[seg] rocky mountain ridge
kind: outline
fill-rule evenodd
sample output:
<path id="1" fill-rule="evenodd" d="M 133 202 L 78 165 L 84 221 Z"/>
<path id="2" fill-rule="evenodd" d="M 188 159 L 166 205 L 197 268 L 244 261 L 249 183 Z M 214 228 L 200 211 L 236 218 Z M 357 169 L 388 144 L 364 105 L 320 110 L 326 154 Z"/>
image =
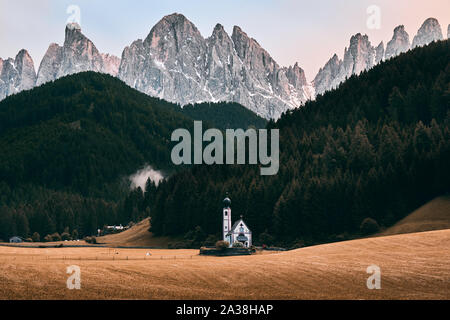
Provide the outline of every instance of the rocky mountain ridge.
<path id="1" fill-rule="evenodd" d="M 66 26 L 65 35 L 65 40 L 63 46 L 53 43 L 49 47 L 41 62 L 37 76 L 37 85 L 52 81 L 63 76 L 84 71 L 92 71 L 104 73 L 108 73 L 114 76 L 117 76 L 120 59 L 108 54 L 102 54 L 98 51 L 93 42 L 82 34 L 80 26 L 76 23 L 71 23 Z"/>
<path id="2" fill-rule="evenodd" d="M 235 25 L 231 38 L 220 24 L 216 25 L 211 36 L 204 39 L 193 23 L 180 14 L 173 14 L 165 17 L 154 26 L 145 40 L 136 40 L 124 50 L 118 77 L 132 87 L 150 95 L 183 105 L 207 101 L 228 101 L 240 103 L 259 115 L 268 118 L 277 118 L 285 111 L 299 106 L 312 97 L 311 89 L 308 85 L 304 72 L 297 64 L 288 68 L 280 67 L 267 51 L 263 49 L 255 39 L 251 38 Z"/>
<path id="3" fill-rule="evenodd" d="M 409 34 L 402 25 L 395 28 L 392 39 L 384 47 L 384 41 L 373 47 L 368 36 L 359 33 L 351 37 L 349 46 L 345 48 L 342 61 L 336 53 L 318 72 L 311 84 L 307 81 L 305 73 L 298 63 L 288 67 L 281 67 L 258 42 L 249 36 L 240 27 L 235 26 L 230 37 L 221 24 L 217 24 L 209 37 L 204 38 L 193 23 L 183 15 L 175 13 L 164 17 L 154 26 L 144 40 L 138 39 L 124 49 L 121 58 L 111 55 L 99 52 L 92 41 L 83 34 L 79 25 L 75 23 L 67 24 L 65 32 L 65 40 L 62 46 L 54 43 L 50 45 L 36 73 L 32 58 L 26 50 L 21 50 L 14 59 L 0 60 L 0 100 L 7 96 L 59 78 L 63 76 L 84 71 L 94 71 L 116 76 L 132 87 L 144 93 L 183 105 L 195 103 L 225 101 L 240 103 L 262 117 L 277 119 L 283 112 L 300 106 L 310 99 L 336 87 L 347 78 L 371 68 L 382 61 L 396 56 L 414 47 L 421 46 L 443 38 L 441 27 L 436 19 L 430 18 L 425 21 L 410 44 Z M 450 25 L 447 33 L 450 34 Z"/>
<path id="4" fill-rule="evenodd" d="M 438 41 L 443 39 L 442 30 L 437 20 L 433 18 L 428 18 L 422 25 L 418 31 L 411 45 L 409 36 L 403 25 L 397 26 L 394 30 L 392 39 L 387 43 L 385 51 L 383 41 L 377 47 L 373 47 L 366 35 L 357 34 L 351 37 L 349 47 L 344 49 L 344 56 L 343 61 L 339 59 L 336 54 L 321 68 L 312 83 L 315 89 L 316 94 L 320 94 L 333 89 L 352 75 L 357 75 L 383 61 L 394 57 L 413 48 L 426 45 L 434 41 Z M 450 27 L 449 25 L 448 38 L 450 34 Z"/>
<path id="5" fill-rule="evenodd" d="M 19 92 L 23 90 L 27 90 L 32 88 L 35 86 L 36 78 L 36 74 L 33 61 L 31 57 L 27 51 L 22 49 L 16 56 L 15 59 L 10 58 L 5 60 L 0 59 L 0 100 L 4 99 L 5 97 Z"/>

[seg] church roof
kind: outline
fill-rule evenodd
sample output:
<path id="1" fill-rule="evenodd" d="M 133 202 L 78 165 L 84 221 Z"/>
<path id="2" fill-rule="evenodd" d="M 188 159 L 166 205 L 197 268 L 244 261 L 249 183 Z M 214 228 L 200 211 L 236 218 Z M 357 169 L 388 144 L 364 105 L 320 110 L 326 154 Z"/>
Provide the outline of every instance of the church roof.
<path id="1" fill-rule="evenodd" d="M 248 227 L 243 220 L 244 219 L 240 219 L 236 221 L 231 228 L 232 231 L 236 229 L 239 224 L 242 223 L 246 226 L 250 233 L 251 233 L 251 231 Z"/>

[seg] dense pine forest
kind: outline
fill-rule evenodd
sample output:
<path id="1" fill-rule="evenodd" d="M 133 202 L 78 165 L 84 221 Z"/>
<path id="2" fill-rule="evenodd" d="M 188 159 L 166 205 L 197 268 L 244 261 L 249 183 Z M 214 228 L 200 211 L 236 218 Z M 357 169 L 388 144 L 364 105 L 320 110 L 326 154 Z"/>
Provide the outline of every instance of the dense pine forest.
<path id="1" fill-rule="evenodd" d="M 250 127 L 256 128 L 258 129 L 266 127 L 267 121 L 246 108 L 244 108 L 240 105 L 236 103 L 224 102 L 217 103 L 204 103 L 184 106 L 180 111 L 185 115 L 192 119 L 204 121 L 210 124 L 210 126 L 221 130 L 228 129 L 235 129 L 239 128 L 246 129 Z"/>
<path id="2" fill-rule="evenodd" d="M 221 229 L 221 201 L 227 191 L 232 199 L 232 216 L 236 219 L 241 213 L 252 230 L 256 243 L 276 244 L 288 246 L 298 246 L 350 238 L 365 232 L 375 232 L 380 227 L 389 226 L 432 198 L 450 192 L 450 41 L 442 41 L 423 48 L 418 48 L 381 64 L 369 71 L 350 78 L 336 90 L 329 92 L 300 108 L 283 115 L 279 121 L 269 123 L 268 128 L 280 128 L 280 170 L 277 176 L 260 176 L 258 166 L 200 166 L 176 174 L 152 191 L 133 199 L 140 199 L 136 206 L 149 206 L 152 223 L 151 230 L 158 235 L 185 235 L 186 240 L 199 244 L 207 235 L 218 234 Z"/>
<path id="3" fill-rule="evenodd" d="M 223 128 L 234 125 L 229 119 L 245 127 L 253 125 L 264 127 L 266 122 L 240 105 L 222 103 L 191 106 L 184 109 L 177 105 L 156 98 L 152 98 L 129 87 L 119 80 L 110 76 L 91 72 L 86 72 L 62 78 L 56 81 L 7 98 L 0 103 L 0 239 L 6 240 L 13 235 L 29 237 L 36 231 L 43 238 L 46 234 L 76 232 L 80 236 L 90 235 L 105 224 L 126 223 L 148 216 L 149 212 L 132 204 L 139 201 L 134 192 L 128 196 L 130 189 L 128 177 L 147 164 L 168 174 L 184 168 L 173 166 L 170 159 L 171 133 L 177 128 L 191 128 L 194 120 L 204 120 L 204 116 L 208 115 L 208 125 Z"/>

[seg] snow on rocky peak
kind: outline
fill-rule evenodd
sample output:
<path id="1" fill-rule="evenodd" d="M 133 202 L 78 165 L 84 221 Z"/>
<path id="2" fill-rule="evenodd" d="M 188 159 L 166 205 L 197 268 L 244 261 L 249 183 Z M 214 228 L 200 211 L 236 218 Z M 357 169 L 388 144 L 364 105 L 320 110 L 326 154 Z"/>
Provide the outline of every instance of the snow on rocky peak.
<path id="1" fill-rule="evenodd" d="M 223 101 L 238 102 L 264 118 L 278 118 L 284 111 L 300 106 L 311 96 L 311 89 L 305 89 L 308 85 L 302 69 L 297 65 L 287 68 L 280 67 L 268 53 L 255 40 L 251 38 L 239 27 L 235 26 L 231 38 L 220 23 L 216 25 L 210 37 L 205 39 L 196 28 L 194 24 L 181 14 L 173 14 L 163 18 L 152 29 L 144 41 L 136 40 L 123 51 L 121 65 L 119 71 L 119 78 L 138 90 L 182 105 L 205 101 Z"/>
<path id="2" fill-rule="evenodd" d="M 15 59 L 0 60 L 0 100 L 9 95 L 56 79 L 66 75 L 84 71 L 92 71 L 106 73 L 119 78 L 135 89 L 150 95 L 183 105 L 199 102 L 227 101 L 240 103 L 262 117 L 277 119 L 287 110 L 298 107 L 316 96 L 336 87 L 352 75 L 360 73 L 387 59 L 394 57 L 411 48 L 409 37 L 403 25 L 396 27 L 392 38 L 385 47 L 383 42 L 374 48 L 366 35 L 356 34 L 351 37 L 349 47 L 345 48 L 342 60 L 335 54 L 316 75 L 312 83 L 307 82 L 305 73 L 298 63 L 288 67 L 281 67 L 259 43 L 248 35 L 240 27 L 234 26 L 231 37 L 220 23 L 216 25 L 210 37 L 204 38 L 195 25 L 182 14 L 175 13 L 164 17 L 153 27 L 145 40 L 137 39 L 123 50 L 121 59 L 112 55 L 100 53 L 91 40 L 84 35 L 78 23 L 67 23 L 63 47 L 54 43 L 50 45 L 40 64 L 37 76 L 31 58 L 26 50 L 21 50 Z M 429 18 L 423 24 L 414 38 L 412 47 L 424 45 L 443 38 L 441 28 L 436 18 Z M 450 24 L 446 35 L 450 36 Z"/>
<path id="3" fill-rule="evenodd" d="M 6 60 L 0 59 L 0 100 L 4 99 L 7 96 L 21 91 L 30 89 L 34 87 L 36 79 L 36 74 L 33 60 L 27 50 L 21 49 L 14 59 L 10 58 Z"/>

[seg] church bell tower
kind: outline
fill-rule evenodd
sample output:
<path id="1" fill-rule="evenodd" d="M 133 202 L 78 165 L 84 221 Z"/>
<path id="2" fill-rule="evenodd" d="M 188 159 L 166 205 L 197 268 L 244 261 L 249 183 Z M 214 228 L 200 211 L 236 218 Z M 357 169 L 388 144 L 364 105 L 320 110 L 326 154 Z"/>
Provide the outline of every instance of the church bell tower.
<path id="1" fill-rule="evenodd" d="M 231 246 L 231 207 L 230 209 L 231 204 L 231 200 L 227 197 L 223 200 L 224 209 L 223 207 L 223 240 L 229 242 Z"/>

